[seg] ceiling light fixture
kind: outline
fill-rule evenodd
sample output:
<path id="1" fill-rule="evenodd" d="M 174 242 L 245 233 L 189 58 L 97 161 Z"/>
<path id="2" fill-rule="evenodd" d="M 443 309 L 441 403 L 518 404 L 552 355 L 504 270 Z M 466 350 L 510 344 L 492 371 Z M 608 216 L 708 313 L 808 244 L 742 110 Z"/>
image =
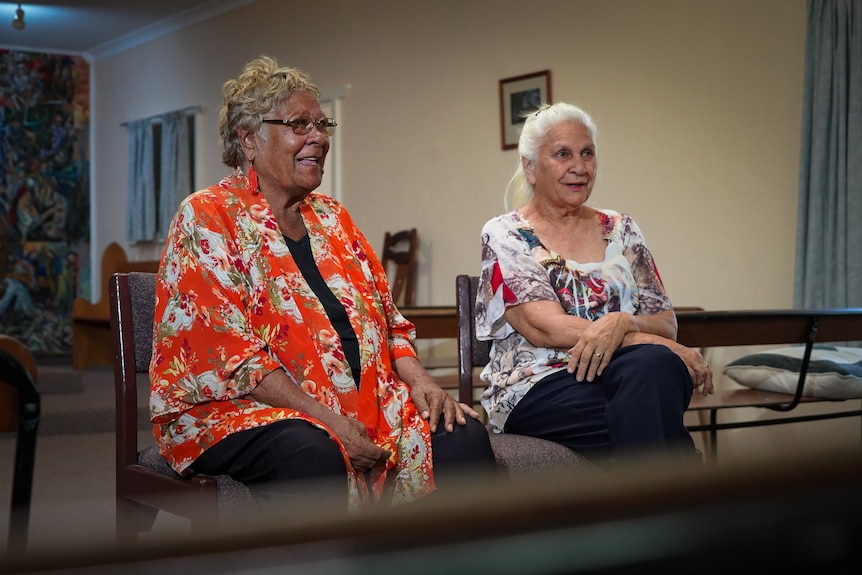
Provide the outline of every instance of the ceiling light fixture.
<path id="1" fill-rule="evenodd" d="M 15 17 L 12 21 L 12 27 L 17 30 L 22 30 L 25 28 L 24 13 L 20 3 L 18 3 L 18 7 L 15 13 Z"/>

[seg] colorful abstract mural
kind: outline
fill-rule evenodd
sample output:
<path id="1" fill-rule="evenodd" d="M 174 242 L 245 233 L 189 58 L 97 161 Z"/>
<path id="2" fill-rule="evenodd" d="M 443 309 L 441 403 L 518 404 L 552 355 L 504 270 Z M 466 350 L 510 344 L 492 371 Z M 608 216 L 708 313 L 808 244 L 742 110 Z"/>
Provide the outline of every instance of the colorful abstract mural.
<path id="1" fill-rule="evenodd" d="M 83 291 L 89 293 L 88 285 L 82 286 L 81 279 L 87 276 L 90 234 L 89 205 L 89 65 L 83 57 L 0 50 L 0 271 L 0 332 L 18 338 L 38 356 L 70 354 L 72 345 L 71 314 L 72 301 Z"/>

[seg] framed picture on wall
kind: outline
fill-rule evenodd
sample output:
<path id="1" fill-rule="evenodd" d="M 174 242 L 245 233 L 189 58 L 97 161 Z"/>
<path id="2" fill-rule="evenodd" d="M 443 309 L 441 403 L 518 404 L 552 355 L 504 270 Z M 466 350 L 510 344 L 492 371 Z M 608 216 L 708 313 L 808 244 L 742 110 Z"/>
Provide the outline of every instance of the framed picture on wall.
<path id="1" fill-rule="evenodd" d="M 539 72 L 506 78 L 499 81 L 499 88 L 502 148 L 504 150 L 516 148 L 522 127 L 527 115 L 536 110 L 543 104 L 551 104 L 551 70 L 544 70 Z"/>

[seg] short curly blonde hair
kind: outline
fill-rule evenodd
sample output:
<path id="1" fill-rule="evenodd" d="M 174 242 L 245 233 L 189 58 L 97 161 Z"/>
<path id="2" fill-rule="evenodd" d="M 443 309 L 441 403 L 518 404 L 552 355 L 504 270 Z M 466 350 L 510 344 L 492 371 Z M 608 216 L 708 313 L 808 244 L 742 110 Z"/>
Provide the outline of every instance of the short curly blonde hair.
<path id="1" fill-rule="evenodd" d="M 228 80 L 223 87 L 223 103 L 219 117 L 219 133 L 222 145 L 222 162 L 233 168 L 239 167 L 245 158 L 238 133 L 239 128 L 255 133 L 260 129 L 264 115 L 283 103 L 295 92 L 308 92 L 318 99 L 320 95 L 319 88 L 311 82 L 309 75 L 303 71 L 295 68 L 280 66 L 273 57 L 261 56 L 248 62 L 237 79 Z"/>

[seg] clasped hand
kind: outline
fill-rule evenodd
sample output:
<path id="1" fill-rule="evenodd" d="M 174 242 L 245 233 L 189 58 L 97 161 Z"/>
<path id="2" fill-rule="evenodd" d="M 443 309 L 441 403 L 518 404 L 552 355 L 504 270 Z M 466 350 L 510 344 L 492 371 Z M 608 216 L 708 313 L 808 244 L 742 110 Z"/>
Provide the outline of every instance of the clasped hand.
<path id="1" fill-rule="evenodd" d="M 344 447 L 355 470 L 360 473 L 377 466 L 383 466 L 391 455 L 389 451 L 378 446 L 371 439 L 364 424 L 358 420 L 347 416 L 338 416 L 337 422 L 332 429 Z"/>
<path id="2" fill-rule="evenodd" d="M 428 420 L 431 432 L 435 433 L 442 414 L 446 431 L 454 431 L 454 422 L 463 425 L 467 423 L 465 414 L 477 419 L 480 414 L 465 404 L 456 402 L 452 396 L 429 378 L 415 382 L 411 387 L 411 396 L 422 418 Z M 385 464 L 392 454 L 374 443 L 369 436 L 365 425 L 356 419 L 345 416 L 339 416 L 338 421 L 333 427 L 333 431 L 339 439 L 347 452 L 354 469 L 360 473 Z"/>
<path id="3" fill-rule="evenodd" d="M 576 344 L 568 351 L 571 355 L 567 368 L 569 373 L 574 373 L 577 381 L 593 381 L 597 375 L 600 375 L 611 359 L 615 351 L 622 345 L 627 334 L 622 315 L 611 313 L 596 320 L 583 330 Z M 673 340 L 657 335 L 638 332 L 631 334 L 630 341 L 626 341 L 626 345 L 640 343 L 654 343 L 664 345 L 669 348 L 683 360 L 692 379 L 694 389 L 701 387 L 701 393 L 705 396 L 714 393 L 713 374 L 708 364 L 698 350 L 687 347 Z"/>
<path id="4" fill-rule="evenodd" d="M 621 314 L 611 313 L 592 321 L 582 331 L 575 346 L 569 350 L 570 357 L 567 369 L 569 373 L 574 373 L 577 381 L 585 381 L 592 382 L 597 375 L 601 375 L 604 368 L 610 361 L 614 353 L 620 346 L 627 332 Z"/>

